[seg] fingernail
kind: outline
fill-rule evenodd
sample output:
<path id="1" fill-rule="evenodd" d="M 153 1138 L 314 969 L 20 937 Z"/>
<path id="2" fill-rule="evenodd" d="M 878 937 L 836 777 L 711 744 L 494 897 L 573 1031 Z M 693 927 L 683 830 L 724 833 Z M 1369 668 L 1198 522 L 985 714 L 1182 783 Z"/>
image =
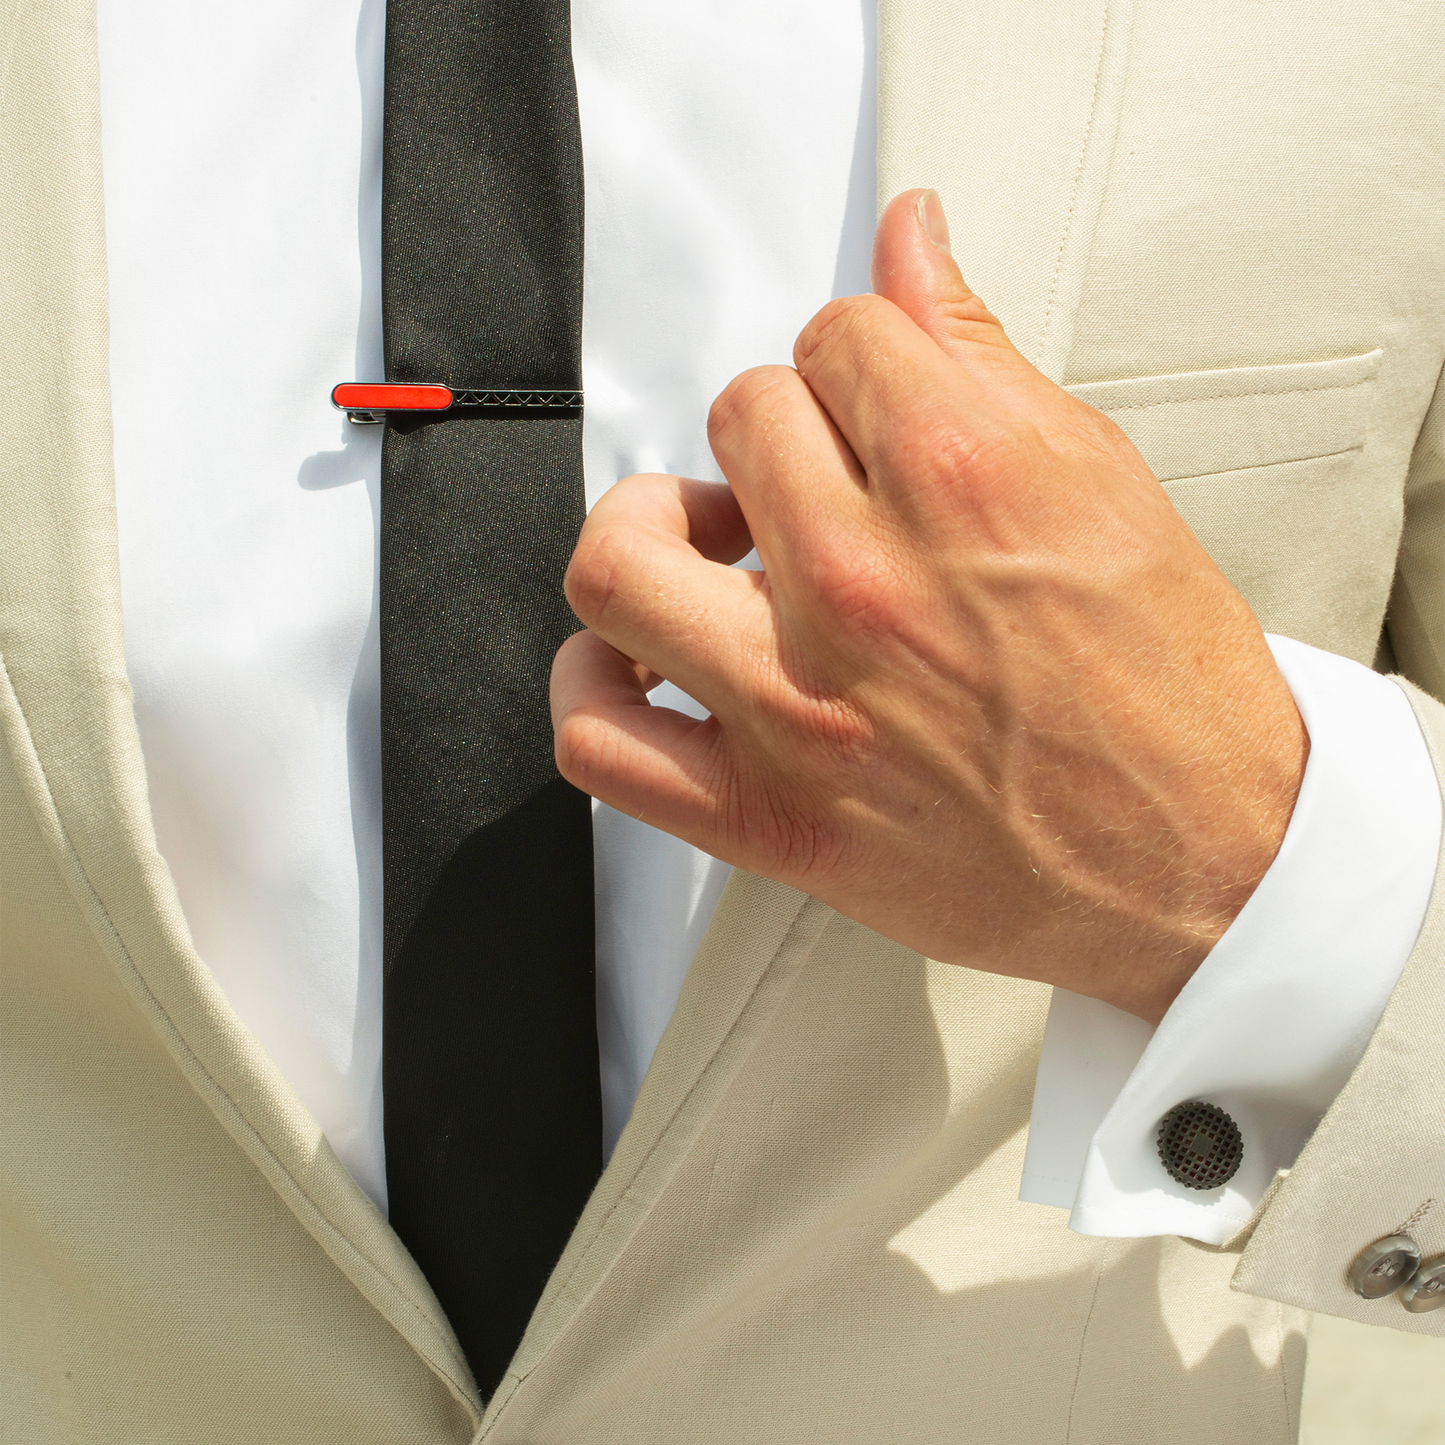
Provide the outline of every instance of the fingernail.
<path id="1" fill-rule="evenodd" d="M 922 192 L 917 203 L 917 212 L 920 225 L 932 244 L 945 253 L 951 255 L 950 238 L 946 216 L 938 193 L 932 189 Z"/>

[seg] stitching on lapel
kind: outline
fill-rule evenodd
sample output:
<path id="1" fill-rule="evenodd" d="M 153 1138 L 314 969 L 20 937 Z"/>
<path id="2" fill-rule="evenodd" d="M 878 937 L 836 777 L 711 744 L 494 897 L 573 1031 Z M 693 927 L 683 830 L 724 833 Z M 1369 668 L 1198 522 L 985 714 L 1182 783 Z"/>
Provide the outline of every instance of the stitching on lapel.
<path id="1" fill-rule="evenodd" d="M 166 1046 L 187 1079 L 334 1262 L 433 1369 L 475 1421 L 481 1413 L 481 1402 L 459 1348 L 437 1332 L 408 1288 L 357 1247 L 310 1196 L 191 1047 L 145 979 L 80 860 L 56 808 L 49 784 L 5 663 L 0 654 L 0 725 L 33 814 L 71 893 L 128 992 Z"/>

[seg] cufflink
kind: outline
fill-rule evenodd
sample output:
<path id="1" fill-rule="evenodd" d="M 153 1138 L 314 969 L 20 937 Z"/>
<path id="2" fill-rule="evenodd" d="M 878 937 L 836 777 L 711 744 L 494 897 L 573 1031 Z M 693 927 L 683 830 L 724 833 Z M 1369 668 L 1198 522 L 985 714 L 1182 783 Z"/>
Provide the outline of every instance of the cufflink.
<path id="1" fill-rule="evenodd" d="M 1348 1283 L 1357 1295 L 1366 1299 L 1379 1299 L 1393 1293 L 1416 1274 L 1421 1258 L 1419 1247 L 1409 1235 L 1394 1234 L 1377 1240 L 1365 1248 L 1353 1261 L 1347 1275 Z M 1445 1284 L 1441 1284 L 1440 1293 L 1445 1297 Z M 1423 1309 L 1432 1309 L 1436 1305 L 1427 1303 Z"/>
<path id="2" fill-rule="evenodd" d="M 1411 1313 L 1428 1313 L 1445 1305 L 1445 1255 L 1439 1255 L 1422 1263 L 1401 1289 L 1400 1300 L 1404 1308 Z"/>
<path id="3" fill-rule="evenodd" d="M 1231 1117 L 1218 1106 L 1202 1101 L 1190 1101 L 1176 1106 L 1162 1117 L 1158 1131 L 1158 1155 L 1166 1171 L 1178 1182 L 1194 1190 L 1205 1191 L 1220 1187 L 1233 1177 L 1242 1163 L 1243 1143 L 1239 1129 Z"/>
<path id="4" fill-rule="evenodd" d="M 434 414 L 469 408 L 513 410 L 530 413 L 574 414 L 583 404 L 583 392 L 571 389 L 539 389 L 455 388 L 438 383 L 343 383 L 333 387 L 331 403 L 346 414 L 354 424 L 381 424 L 392 414 Z"/>

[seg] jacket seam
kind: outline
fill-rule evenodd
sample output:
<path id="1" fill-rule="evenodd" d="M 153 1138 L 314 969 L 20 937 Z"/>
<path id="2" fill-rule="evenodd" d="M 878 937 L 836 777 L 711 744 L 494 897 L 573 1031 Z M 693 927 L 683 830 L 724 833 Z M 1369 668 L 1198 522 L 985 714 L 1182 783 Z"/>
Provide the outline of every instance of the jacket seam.
<path id="1" fill-rule="evenodd" d="M 1089 106 L 1089 114 L 1071 184 L 1070 202 L 1054 260 L 1049 292 L 1040 333 L 1041 349 L 1045 345 L 1053 327 L 1056 306 L 1069 240 L 1072 234 L 1079 203 L 1080 186 L 1088 163 L 1090 146 L 1097 121 L 1099 96 L 1105 67 L 1109 52 L 1109 8 L 1106 4 L 1104 21 L 1100 31 L 1098 54 Z"/>
<path id="2" fill-rule="evenodd" d="M 1106 1244 L 1102 1250 L 1096 1271 L 1089 1305 L 1081 1331 L 1073 1382 L 1070 1389 L 1069 1406 L 1065 1435 L 1065 1445 L 1069 1445 L 1073 1438 L 1074 1415 L 1081 1378 L 1088 1335 L 1096 1309 L 1103 1276 L 1112 1248 L 1112 1244 Z"/>
<path id="3" fill-rule="evenodd" d="M 1278 1362 L 1277 1377 L 1282 1398 L 1286 1425 L 1286 1441 L 1296 1441 L 1298 1434 L 1298 1427 L 1291 1404 L 1291 1395 L 1286 1360 L 1286 1345 L 1289 1332 L 1285 1323 L 1285 1306 L 1276 1300 L 1277 1357 Z"/>

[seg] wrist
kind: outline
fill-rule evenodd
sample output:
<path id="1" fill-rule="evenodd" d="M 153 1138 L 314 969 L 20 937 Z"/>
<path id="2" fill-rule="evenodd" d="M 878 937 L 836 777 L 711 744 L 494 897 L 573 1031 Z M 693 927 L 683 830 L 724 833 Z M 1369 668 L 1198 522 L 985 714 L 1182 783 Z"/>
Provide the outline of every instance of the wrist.
<path id="1" fill-rule="evenodd" d="M 1228 740 L 1206 764 L 1210 784 L 1194 803 L 1191 826 L 1174 838 L 1158 838 L 1156 852 L 1174 862 L 1141 910 L 1137 946 L 1121 955 L 1121 967 L 1099 974 L 1105 987 L 1094 995 L 1155 1025 L 1238 916 L 1270 869 L 1288 830 L 1309 755 L 1309 735 L 1286 683 L 1276 669 L 1260 684 L 1248 708 L 1238 709 L 1230 727 L 1216 735 Z"/>

